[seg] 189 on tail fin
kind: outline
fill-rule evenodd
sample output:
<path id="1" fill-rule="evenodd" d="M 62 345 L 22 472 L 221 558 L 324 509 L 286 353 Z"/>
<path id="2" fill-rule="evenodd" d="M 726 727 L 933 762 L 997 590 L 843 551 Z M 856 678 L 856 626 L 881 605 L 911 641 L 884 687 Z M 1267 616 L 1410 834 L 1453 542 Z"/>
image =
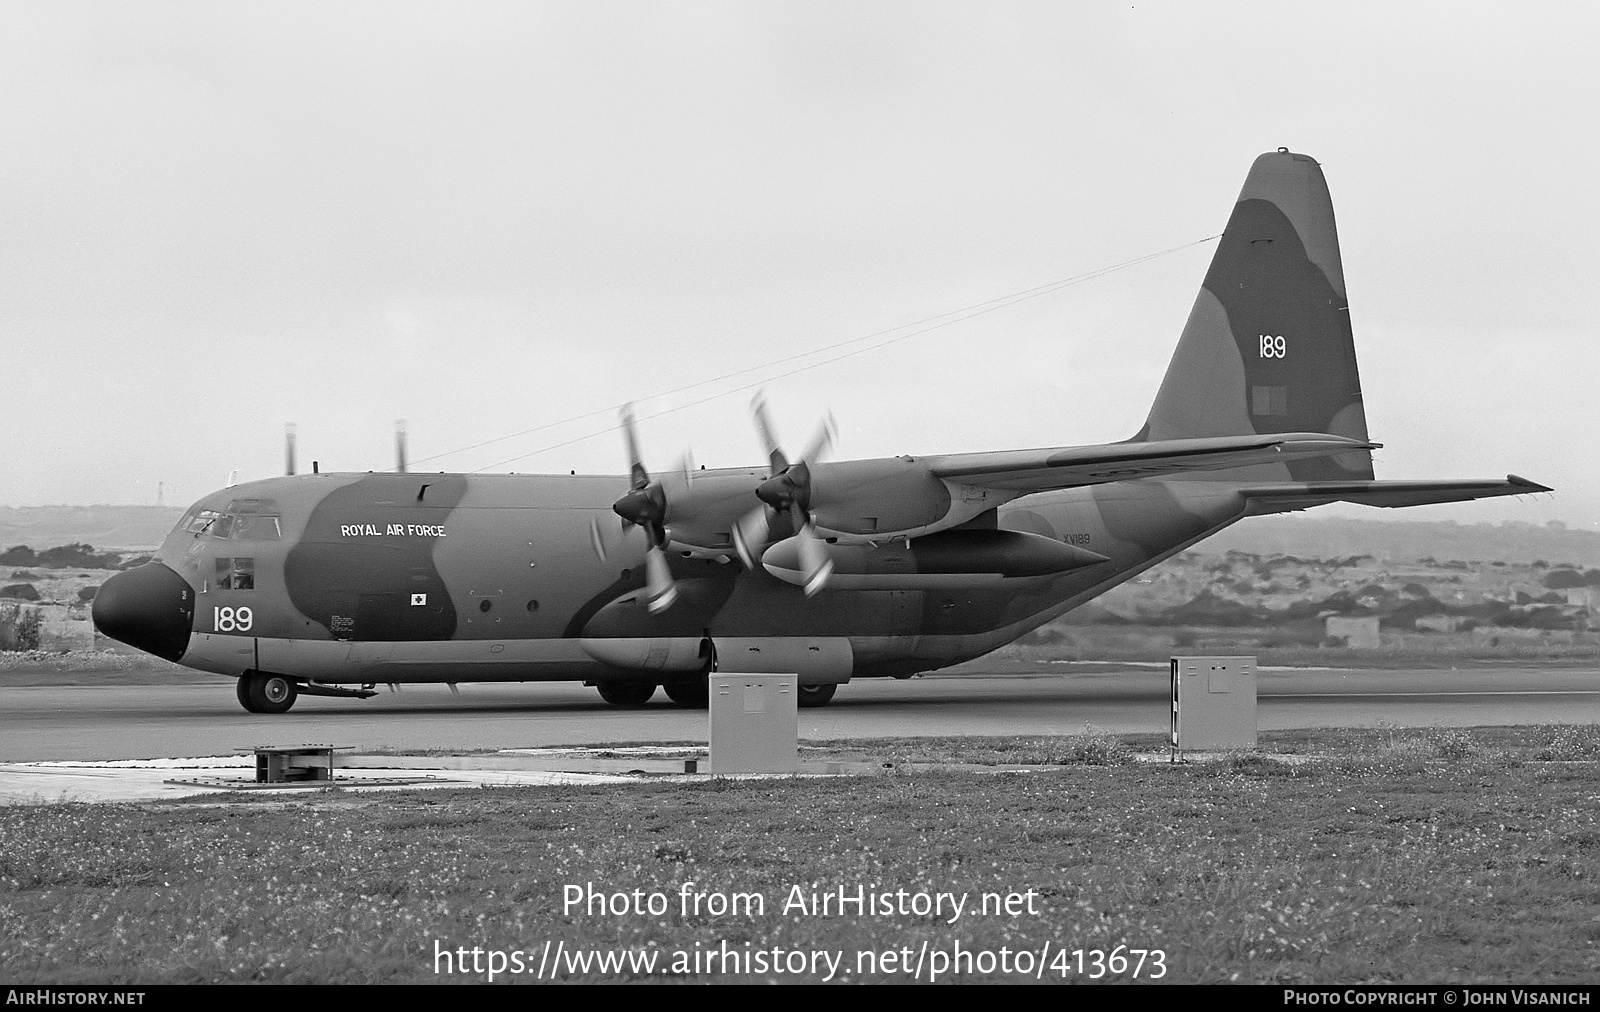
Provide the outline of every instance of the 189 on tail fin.
<path id="1" fill-rule="evenodd" d="M 1313 158 L 1281 149 L 1257 157 L 1245 182 L 1147 420 L 1135 441 L 1277 432 L 1321 432 L 1367 440 L 1367 431 L 1332 204 L 1320 166 Z M 1371 454 L 1364 451 L 1270 466 L 1295 481 L 1372 479 Z"/>

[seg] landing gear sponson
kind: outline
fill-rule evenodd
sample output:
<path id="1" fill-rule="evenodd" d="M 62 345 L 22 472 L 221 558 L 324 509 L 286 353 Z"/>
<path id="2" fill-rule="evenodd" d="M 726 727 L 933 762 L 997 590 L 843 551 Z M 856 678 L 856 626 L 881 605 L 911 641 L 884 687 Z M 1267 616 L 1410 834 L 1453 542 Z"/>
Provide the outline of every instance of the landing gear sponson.
<path id="1" fill-rule="evenodd" d="M 641 707 L 653 697 L 657 686 L 654 682 L 624 681 L 592 682 L 603 700 L 618 707 Z M 709 685 L 707 676 L 701 675 L 666 681 L 661 686 L 670 700 L 681 708 L 705 708 L 709 700 Z M 801 707 L 820 707 L 832 700 L 837 688 L 836 684 L 798 686 L 797 705 Z"/>
<path id="2" fill-rule="evenodd" d="M 289 711 L 300 695 L 320 695 L 367 699 L 376 694 L 370 687 L 351 689 L 298 681 L 287 676 L 264 672 L 248 672 L 237 680 L 236 692 L 239 703 L 250 713 L 277 714 Z M 642 707 L 652 699 L 658 686 L 655 682 L 618 680 L 594 683 L 603 700 L 615 706 L 631 708 Z M 672 703 L 683 708 L 703 708 L 709 704 L 709 684 L 705 675 L 666 681 L 660 685 Z M 831 701 L 837 689 L 835 684 L 798 686 L 797 705 L 801 707 L 820 707 Z"/>

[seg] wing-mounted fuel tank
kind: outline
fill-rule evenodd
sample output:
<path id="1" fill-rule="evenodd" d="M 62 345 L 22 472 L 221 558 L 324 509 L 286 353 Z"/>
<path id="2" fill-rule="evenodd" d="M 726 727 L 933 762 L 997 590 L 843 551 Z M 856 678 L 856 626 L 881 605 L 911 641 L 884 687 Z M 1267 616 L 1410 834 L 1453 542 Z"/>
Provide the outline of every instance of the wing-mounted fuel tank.
<path id="1" fill-rule="evenodd" d="M 826 549 L 834 565 L 828 588 L 841 590 L 898 590 L 963 588 L 995 585 L 1005 580 L 1051 576 L 1108 562 L 1108 557 L 1038 535 L 1006 530 L 965 529 L 944 531 L 921 538 L 891 542 L 879 546 L 831 544 Z M 803 586 L 806 578 L 797 539 L 790 538 L 771 547 L 762 558 L 763 567 L 779 580 Z"/>

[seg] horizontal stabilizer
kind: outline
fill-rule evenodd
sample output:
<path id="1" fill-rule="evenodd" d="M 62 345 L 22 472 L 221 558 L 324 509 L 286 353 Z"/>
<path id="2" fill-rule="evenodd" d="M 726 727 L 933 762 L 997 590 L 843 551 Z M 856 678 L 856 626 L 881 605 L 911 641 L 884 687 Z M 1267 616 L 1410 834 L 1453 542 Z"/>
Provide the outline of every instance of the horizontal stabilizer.
<path id="1" fill-rule="evenodd" d="M 1553 491 L 1550 488 L 1515 475 L 1508 475 L 1505 480 L 1414 481 L 1402 480 L 1295 482 L 1241 488 L 1239 493 L 1249 499 L 1252 515 L 1307 509 L 1314 506 L 1340 501 L 1386 508 L 1395 508 L 1472 500 L 1500 496 Z"/>

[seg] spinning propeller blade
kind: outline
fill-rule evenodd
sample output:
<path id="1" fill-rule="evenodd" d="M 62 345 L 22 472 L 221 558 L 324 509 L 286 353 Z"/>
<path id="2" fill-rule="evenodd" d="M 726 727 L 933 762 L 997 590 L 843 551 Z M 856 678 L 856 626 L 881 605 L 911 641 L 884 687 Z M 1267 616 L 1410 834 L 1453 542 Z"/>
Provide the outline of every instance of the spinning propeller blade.
<path id="1" fill-rule="evenodd" d="M 759 392 L 751 401 L 751 408 L 758 435 L 767 453 L 771 470 L 775 474 L 788 467 L 788 461 L 781 449 L 771 422 L 764 395 Z"/>
<path id="2" fill-rule="evenodd" d="M 763 504 L 735 522 L 731 535 L 737 553 L 747 569 L 755 569 L 760 560 L 760 556 L 770 537 L 770 530 L 766 517 L 767 508 Z"/>
<path id="3" fill-rule="evenodd" d="M 624 406 L 621 411 L 621 421 L 627 447 L 627 452 L 630 468 L 631 487 L 635 492 L 643 489 L 650 484 L 650 478 L 642 463 L 642 457 L 638 446 L 635 419 L 631 404 Z"/>
<path id="4" fill-rule="evenodd" d="M 646 556 L 647 582 L 646 607 L 652 614 L 661 612 L 670 607 L 676 600 L 677 592 L 674 581 L 667 564 L 664 551 L 657 545 L 652 545 Z"/>
<path id="5" fill-rule="evenodd" d="M 832 447 L 833 442 L 837 434 L 837 426 L 833 416 L 830 411 L 824 418 L 812 440 L 799 459 L 803 462 L 816 462 L 825 459 Z"/>
<path id="6" fill-rule="evenodd" d="M 642 526 L 650 542 L 646 557 L 647 592 L 646 605 L 651 614 L 663 611 L 675 601 L 677 593 L 664 550 L 666 539 L 665 519 L 667 508 L 666 493 L 659 481 L 653 481 L 644 466 L 638 444 L 634 415 L 631 404 L 622 408 L 621 417 L 630 465 L 630 491 L 613 503 L 613 509 L 626 524 Z M 591 527 L 595 550 L 604 559 L 604 544 L 597 521 Z"/>
<path id="7" fill-rule="evenodd" d="M 804 568 L 805 580 L 803 587 L 806 596 L 811 597 L 823 590 L 834 568 L 825 543 L 817 534 L 814 523 L 807 520 L 797 535 L 801 561 Z"/>

